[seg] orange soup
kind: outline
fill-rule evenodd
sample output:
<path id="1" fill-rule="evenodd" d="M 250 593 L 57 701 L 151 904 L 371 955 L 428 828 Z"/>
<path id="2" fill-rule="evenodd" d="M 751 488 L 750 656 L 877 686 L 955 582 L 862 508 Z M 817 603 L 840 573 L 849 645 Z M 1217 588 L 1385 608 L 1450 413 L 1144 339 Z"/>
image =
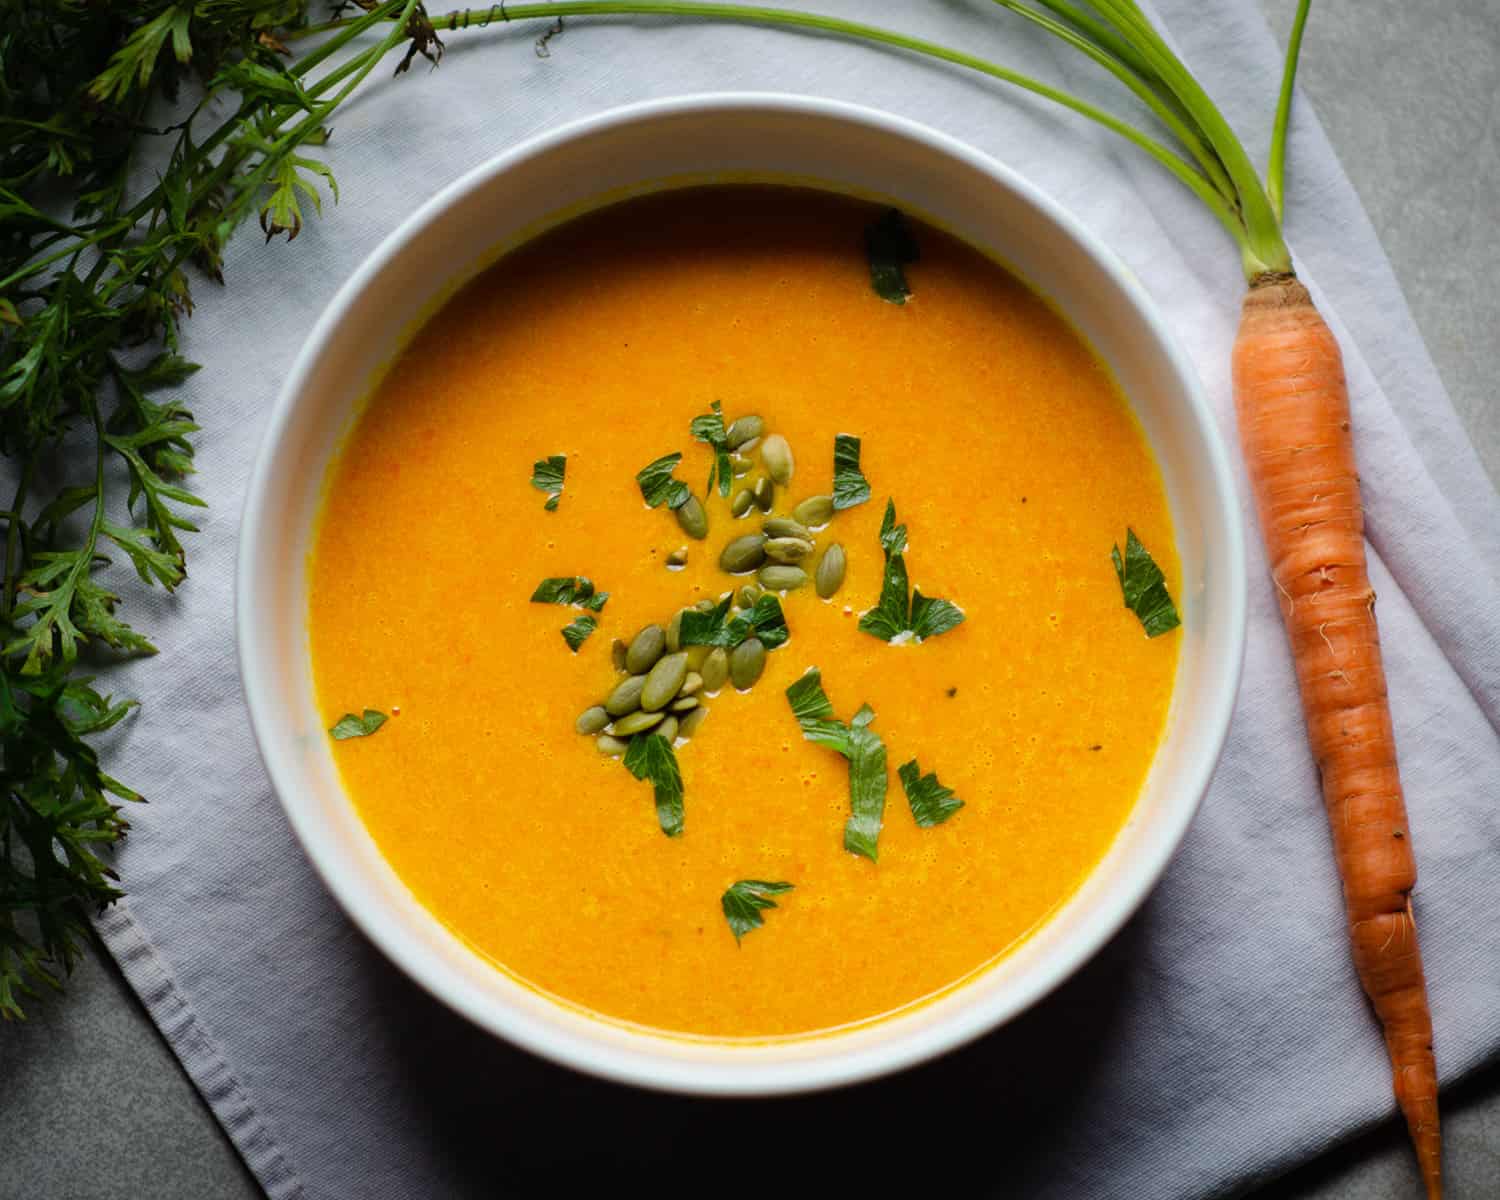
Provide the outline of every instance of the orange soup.
<path id="1" fill-rule="evenodd" d="M 717 187 L 636 198 L 567 223 L 507 255 L 454 296 L 416 333 L 378 384 L 330 470 L 310 571 L 309 631 L 316 690 L 347 791 L 384 855 L 422 903 L 478 953 L 526 984 L 608 1019 L 714 1039 L 805 1035 L 893 1014 L 963 980 L 1015 947 L 1077 889 L 1129 817 L 1165 725 L 1180 637 L 1150 637 L 1121 592 L 1153 556 L 1175 596 L 1178 568 L 1162 481 L 1141 431 L 1107 371 L 1066 321 L 1003 267 L 950 236 L 846 198 L 796 189 Z M 806 738 L 786 694 L 815 667 L 833 713 Z M 594 710 L 626 680 L 615 648 L 654 624 L 672 635 L 669 647 L 648 633 L 628 664 L 649 677 L 605 713 Z M 656 482 L 666 501 L 649 508 L 637 473 L 676 452 Z M 1110 552 L 1129 528 L 1144 547 L 1119 577 Z M 835 471 L 835 437 L 859 438 L 858 472 Z M 704 485 L 731 442 L 729 496 Z M 680 829 L 669 836 L 673 774 L 681 776 Z M 907 537 L 881 539 L 888 499 Z"/>

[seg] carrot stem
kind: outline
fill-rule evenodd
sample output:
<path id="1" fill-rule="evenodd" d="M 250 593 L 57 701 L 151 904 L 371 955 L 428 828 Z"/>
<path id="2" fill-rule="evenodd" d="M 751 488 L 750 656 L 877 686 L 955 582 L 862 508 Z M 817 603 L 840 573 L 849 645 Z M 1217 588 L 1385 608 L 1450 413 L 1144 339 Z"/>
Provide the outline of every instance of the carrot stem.
<path id="1" fill-rule="evenodd" d="M 1312 0 L 1300 0 L 1289 38 L 1273 130 L 1268 165 L 1266 185 L 1267 195 L 1278 222 L 1284 220 L 1284 196 L 1285 150 L 1295 81 L 1304 31 Z"/>

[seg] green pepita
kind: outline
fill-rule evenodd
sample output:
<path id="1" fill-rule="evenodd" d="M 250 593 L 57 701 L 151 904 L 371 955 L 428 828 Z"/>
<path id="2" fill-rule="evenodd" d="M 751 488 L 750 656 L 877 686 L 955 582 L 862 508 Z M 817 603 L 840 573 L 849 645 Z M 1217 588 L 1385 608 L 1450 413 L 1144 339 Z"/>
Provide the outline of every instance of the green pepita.
<path id="1" fill-rule="evenodd" d="M 811 529 L 822 527 L 832 520 L 835 510 L 832 496 L 827 495 L 815 495 L 800 502 L 793 510 L 792 515 L 801 524 Z"/>
<path id="2" fill-rule="evenodd" d="M 611 650 L 612 662 L 617 671 L 624 672 L 628 648 L 626 644 L 622 639 L 617 638 L 613 640 Z"/>
<path id="3" fill-rule="evenodd" d="M 688 657 L 686 651 L 662 657 L 647 675 L 640 696 L 640 707 L 647 712 L 654 712 L 665 707 L 668 702 L 675 697 L 686 677 L 688 669 Z"/>
<path id="4" fill-rule="evenodd" d="M 665 715 L 658 711 L 636 711 L 616 720 L 609 730 L 611 737 L 624 738 L 651 729 L 661 723 Z"/>
<path id="5" fill-rule="evenodd" d="M 717 603 L 714 599 L 708 598 L 702 598 L 693 605 L 693 609 L 701 613 L 708 613 L 713 611 L 716 607 Z"/>
<path id="6" fill-rule="evenodd" d="M 675 742 L 679 729 L 679 719 L 674 716 L 668 715 L 652 732 L 665 738 L 670 743 Z"/>
<path id="7" fill-rule="evenodd" d="M 750 488 L 744 488 L 735 494 L 731 501 L 730 507 L 732 516 L 737 519 L 741 518 L 747 515 L 755 505 L 755 500 L 753 492 Z"/>
<path id="8" fill-rule="evenodd" d="M 761 460 L 771 479 L 779 486 L 788 486 L 793 475 L 794 461 L 790 445 L 781 434 L 773 434 L 765 438 L 760 448 Z"/>
<path id="9" fill-rule="evenodd" d="M 676 713 L 682 713 L 690 711 L 698 707 L 699 702 L 696 696 L 685 696 L 673 701 L 669 707 L 671 712 Z"/>
<path id="10" fill-rule="evenodd" d="M 740 588 L 737 597 L 738 607 L 745 609 L 752 609 L 764 590 L 755 584 L 747 584 Z"/>
<path id="11" fill-rule="evenodd" d="M 708 528 L 707 515 L 702 505 L 695 496 L 689 496 L 686 502 L 674 510 L 679 525 L 686 534 L 694 539 L 701 540 L 707 536 Z"/>
<path id="12" fill-rule="evenodd" d="M 756 482 L 753 488 L 753 496 L 755 504 L 763 512 L 769 513 L 774 505 L 775 486 L 771 478 L 763 477 Z"/>
<path id="13" fill-rule="evenodd" d="M 793 518 L 782 516 L 776 516 L 763 519 L 762 530 L 768 538 L 792 537 L 812 541 L 812 533 L 806 526 Z"/>
<path id="14" fill-rule="evenodd" d="M 687 656 L 688 668 L 690 672 L 700 672 L 701 668 L 711 649 L 709 646 L 699 644 L 685 647 L 684 652 Z"/>
<path id="15" fill-rule="evenodd" d="M 670 569 L 680 569 L 686 566 L 688 559 L 688 548 L 685 546 L 674 551 L 668 555 L 665 561 L 666 566 Z"/>
<path id="16" fill-rule="evenodd" d="M 795 537 L 777 537 L 767 540 L 764 547 L 765 557 L 773 563 L 788 564 L 796 564 L 811 555 L 815 547 L 811 540 Z"/>
<path id="17" fill-rule="evenodd" d="M 621 757 L 628 751 L 628 742 L 607 734 L 603 734 L 596 739 L 596 746 L 600 753 L 610 757 Z"/>
<path id="18" fill-rule="evenodd" d="M 681 609 L 673 616 L 666 629 L 665 642 L 667 653 L 675 653 L 681 649 L 680 640 L 680 634 L 683 615 L 689 609 Z"/>
<path id="19" fill-rule="evenodd" d="M 701 705 L 689 712 L 679 720 L 678 737 L 685 740 L 693 737 L 701 726 L 709 711 L 707 707 Z"/>
<path id="20" fill-rule="evenodd" d="M 666 634 L 662 627 L 652 623 L 640 630 L 631 642 L 627 651 L 626 668 L 631 674 L 642 674 L 650 670 L 666 651 Z"/>
<path id="21" fill-rule="evenodd" d="M 840 543 L 832 543 L 824 551 L 815 571 L 815 585 L 817 594 L 826 600 L 836 594 L 844 582 L 847 566 L 846 552 Z"/>
<path id="22" fill-rule="evenodd" d="M 610 715 L 602 705 L 595 705 L 585 710 L 580 714 L 575 723 L 575 729 L 579 734 L 588 735 L 594 735 L 600 733 L 610 721 Z"/>
<path id="23" fill-rule="evenodd" d="M 729 671 L 731 679 L 737 689 L 744 690 L 751 688 L 759 679 L 765 668 L 767 653 L 764 645 L 758 638 L 751 636 L 734 648 L 729 657 Z"/>
<path id="24" fill-rule="evenodd" d="M 760 416 L 752 414 L 738 418 L 729 425 L 726 431 L 726 442 L 729 450 L 738 450 L 748 442 L 763 435 L 765 422 Z"/>
<path id="25" fill-rule="evenodd" d="M 721 569 L 732 574 L 745 573 L 757 569 L 765 560 L 766 556 L 764 548 L 767 540 L 763 534 L 755 533 L 738 537 L 726 544 L 720 555 L 719 564 Z"/>
<path id="26" fill-rule="evenodd" d="M 690 669 L 679 692 L 679 697 L 691 697 L 703 687 L 703 677 L 697 671 Z"/>
<path id="27" fill-rule="evenodd" d="M 621 717 L 640 707 L 640 698 L 645 682 L 645 675 L 633 675 L 620 682 L 603 704 L 606 710 L 613 717 Z"/>
<path id="28" fill-rule="evenodd" d="M 729 670 L 729 653 L 724 647 L 715 647 L 707 656 L 699 669 L 702 677 L 704 690 L 708 692 L 716 692 L 721 689 L 728 678 Z"/>
<path id="29" fill-rule="evenodd" d="M 769 591 L 787 591 L 802 587 L 808 582 L 807 572 L 798 566 L 778 564 L 768 564 L 760 569 L 758 575 L 759 583 Z"/>
<path id="30" fill-rule="evenodd" d="M 732 453 L 730 457 L 731 473 L 734 478 L 740 478 L 749 473 L 753 468 L 753 461 L 748 455 L 740 453 Z"/>

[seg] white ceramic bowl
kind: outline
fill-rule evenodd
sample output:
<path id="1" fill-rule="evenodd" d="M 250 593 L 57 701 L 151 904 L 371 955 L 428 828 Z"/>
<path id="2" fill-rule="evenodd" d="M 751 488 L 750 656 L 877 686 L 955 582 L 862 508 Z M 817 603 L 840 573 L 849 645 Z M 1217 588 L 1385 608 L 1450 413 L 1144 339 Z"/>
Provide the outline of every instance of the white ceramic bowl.
<path id="1" fill-rule="evenodd" d="M 1225 452 L 1193 370 L 1148 298 L 1110 251 L 1033 186 L 994 161 L 931 129 L 860 107 L 800 96 L 737 94 L 679 98 L 615 110 L 538 137 L 463 176 L 406 220 L 342 287 L 308 338 L 277 403 L 248 491 L 238 560 L 237 633 L 244 686 L 255 735 L 289 820 L 328 887 L 365 934 L 417 982 L 480 1026 L 551 1059 L 601 1076 L 659 1088 L 712 1094 L 769 1094 L 823 1087 L 875 1076 L 936 1055 L 994 1028 L 1038 1000 L 1083 964 L 1136 910 L 1180 843 L 1210 779 L 1228 727 L 1240 671 L 1246 614 L 1242 526 Z M 373 373 L 423 312 L 524 234 L 623 190 L 748 176 L 794 181 L 885 199 L 946 228 L 1003 260 L 1066 313 L 1114 371 L 1149 436 L 1165 477 L 1183 570 L 1181 656 L 1169 727 L 1134 814 L 1094 873 L 1043 929 L 973 980 L 903 1015 L 828 1036 L 746 1045 L 658 1036 L 582 1015 L 518 983 L 467 949 L 415 900 L 378 851 L 343 791 L 315 705 L 307 650 L 305 565 L 323 472 Z"/>

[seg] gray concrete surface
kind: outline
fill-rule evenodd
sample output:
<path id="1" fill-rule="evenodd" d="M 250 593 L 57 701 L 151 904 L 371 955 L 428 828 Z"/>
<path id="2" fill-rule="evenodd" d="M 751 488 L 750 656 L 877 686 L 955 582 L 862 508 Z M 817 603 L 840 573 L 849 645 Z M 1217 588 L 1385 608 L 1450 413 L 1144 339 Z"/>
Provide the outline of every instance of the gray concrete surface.
<path id="1" fill-rule="evenodd" d="M 1500 139 L 1500 8 L 1494 0 L 1320 0 L 1305 48 L 1303 80 L 1386 246 L 1448 389 L 1493 478 L 1500 479 L 1500 404 L 1494 383 L 1500 325 Z M 0 1029 L 0 1200 L 249 1200 L 261 1194 L 118 974 L 107 964 L 89 961 L 73 976 L 67 998 L 37 1003 L 29 1025 Z M 1409 1200 L 1419 1194 L 1405 1139 L 1392 1124 L 1255 1193 L 1259 1200 Z M 1458 1200 L 1500 1195 L 1500 1072 L 1497 1067 L 1444 1093 L 1450 1195 Z M 1289 27 L 1296 0 L 1259 0 L 1280 34 Z"/>

